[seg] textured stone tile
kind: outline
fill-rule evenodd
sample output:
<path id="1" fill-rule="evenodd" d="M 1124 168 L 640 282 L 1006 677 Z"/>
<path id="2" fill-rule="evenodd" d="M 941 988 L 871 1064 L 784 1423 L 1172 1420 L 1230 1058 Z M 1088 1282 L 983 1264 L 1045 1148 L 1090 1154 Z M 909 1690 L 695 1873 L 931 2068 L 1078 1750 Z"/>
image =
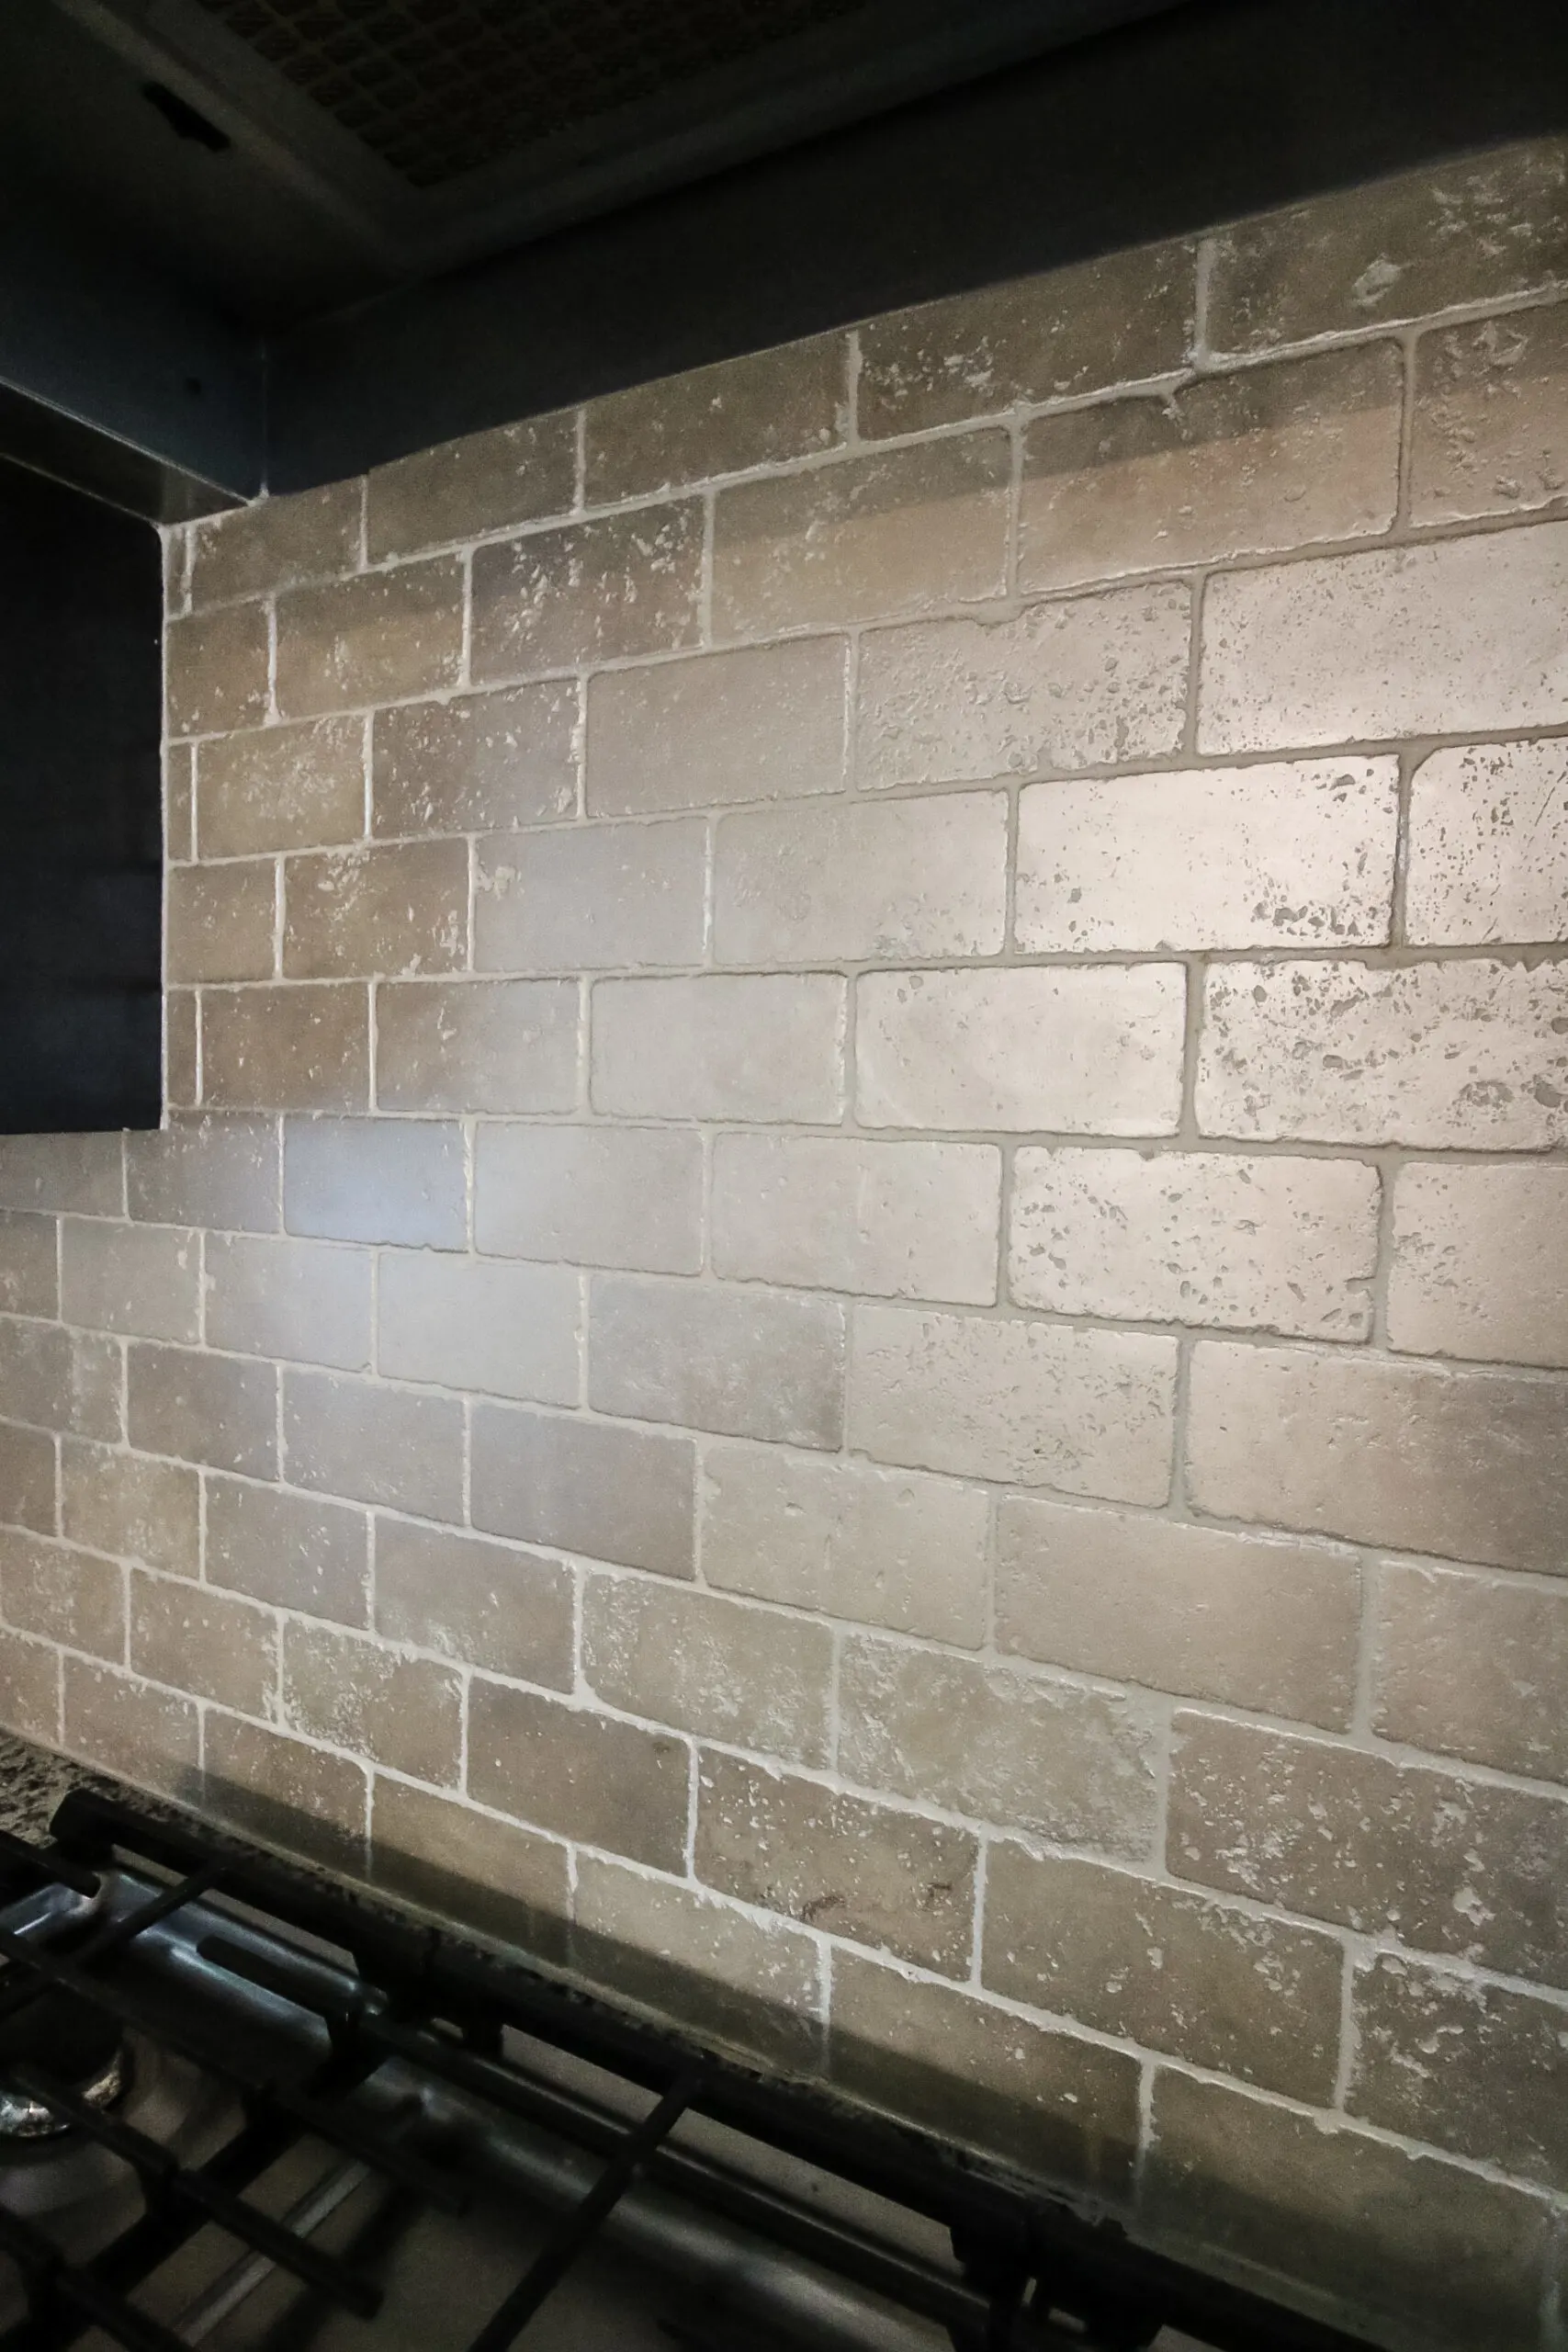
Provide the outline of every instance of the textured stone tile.
<path id="1" fill-rule="evenodd" d="M 576 982 L 565 980 L 475 981 L 382 983 L 377 990 L 377 1101 L 382 1110 L 513 1113 L 570 1110 L 577 1105 L 580 999 Z"/>
<path id="2" fill-rule="evenodd" d="M 201 1002 L 202 1101 L 210 1109 L 365 1110 L 369 1096 L 368 995 L 362 983 L 205 989 Z"/>
<path id="3" fill-rule="evenodd" d="M 51 1431 L 0 1423 L 0 1523 L 29 1529 L 50 1535 L 56 1534 L 56 1442 Z"/>
<path id="4" fill-rule="evenodd" d="M 1231 964 L 1208 973 L 1197 1084 L 1197 1125 L 1207 1135 L 1486 1150 L 1535 1149 L 1568 1141 L 1568 967 L 1548 964 L 1536 969 L 1483 960 L 1423 964 L 1393 970 L 1349 959 L 1305 964 Z"/>
<path id="5" fill-rule="evenodd" d="M 1562 940 L 1568 933 L 1568 747 L 1559 741 L 1450 748 L 1431 754 L 1416 767 L 1411 783 L 1404 932 L 1412 944 L 1462 944 Z"/>
<path id="6" fill-rule="evenodd" d="M 1433 2352 L 1518 2352 L 1535 2340 L 1543 2282 L 1552 2254 L 1552 2223 L 1540 2199 L 1461 2168 L 1213 2084 L 1162 2069 L 1155 2076 L 1152 2146 L 1145 2163 L 1138 2213 L 1144 2233 L 1239 2272 L 1247 2283 L 1288 2282 L 1292 2300 L 1333 2324 L 1352 2311 Z"/>
<path id="7" fill-rule="evenodd" d="M 698 1878 L 713 1887 L 823 1930 L 879 1948 L 944 1974 L 966 1973 L 970 1950 L 976 1844 L 971 1834 L 832 1791 L 814 1781 L 704 1750 L 700 1761 L 694 1866 Z"/>
<path id="8" fill-rule="evenodd" d="M 1190 1499 L 1204 1511 L 1494 1565 L 1568 1573 L 1562 1530 L 1568 1525 L 1567 1381 L 1496 1372 L 1470 1372 L 1378 1358 L 1212 1341 L 1195 1350 L 1188 1440 Z"/>
<path id="9" fill-rule="evenodd" d="M 282 594 L 276 605 L 276 693 L 281 715 L 295 718 L 416 695 L 457 684 L 463 645 L 463 569 L 459 558 L 445 557 Z"/>
<path id="10" fill-rule="evenodd" d="M 1179 1116 L 1186 983 L 1181 967 L 1163 966 L 930 971 L 863 976 L 857 983 L 856 1100 L 859 1118 L 866 1125 L 1060 1131 L 1135 1136 L 1174 1133 Z"/>
<path id="11" fill-rule="evenodd" d="M 273 1118 L 209 1117 L 173 1125 L 162 1132 L 127 1135 L 126 1147 L 129 1212 L 133 1220 L 262 1232 L 276 1231 L 279 1222 L 279 1152 L 277 1122 Z"/>
<path id="12" fill-rule="evenodd" d="M 832 1634 L 827 1626 L 761 1611 L 686 1587 L 599 1575 L 589 1577 L 583 1594 L 582 1674 L 592 1691 L 618 1710 L 682 1731 L 798 1763 L 821 1766 L 828 1762 L 829 1688 L 832 1675 Z"/>
<path id="13" fill-rule="evenodd" d="M 167 876 L 165 907 L 165 976 L 171 983 L 206 983 L 272 978 L 276 964 L 276 877 L 274 861 L 257 859 L 215 865 L 172 868 Z"/>
<path id="14" fill-rule="evenodd" d="M 1450 1771 L 1399 1763 L 1387 1757 L 1190 1713 L 1176 1714 L 1168 1839 L 1168 1864 L 1178 1876 L 1374 1934 L 1394 1934 L 1408 1947 L 1467 1959 L 1496 1971 L 1560 1985 L 1568 1983 L 1568 1804 L 1557 1796 L 1465 1780 Z"/>
<path id="15" fill-rule="evenodd" d="M 103 1134 L 63 1134 L 46 1136 L 6 1136 L 0 1138 L 0 1208 L 46 1213 L 67 1212 L 117 1216 L 125 1214 L 121 1136 Z"/>
<path id="16" fill-rule="evenodd" d="M 811 471 L 746 483 L 717 494 L 714 524 L 713 600 L 715 629 L 725 635 L 759 634 L 785 628 L 843 625 L 997 596 L 1004 593 L 1010 455 L 1009 438 L 1001 433 L 980 433 L 849 459 Z"/>
<path id="17" fill-rule="evenodd" d="M 375 1524 L 375 1629 L 388 1641 L 438 1652 L 457 1662 L 477 1665 L 506 1677 L 570 1690 L 573 1678 L 573 1577 L 561 1564 L 542 1555 L 379 1516 Z"/>
<path id="18" fill-rule="evenodd" d="M 1010 1288 L 1018 1303 L 1070 1314 L 1269 1329 L 1322 1339 L 1361 1340 L 1371 1330 L 1371 1283 L 1376 1268 L 1380 1186 L 1376 1170 L 1359 1162 L 1276 1157 L 1025 1148 L 1016 1154 L 1010 1241 Z"/>
<path id="19" fill-rule="evenodd" d="M 367 1371 L 370 1361 L 372 1261 L 368 1252 L 306 1242 L 209 1234 L 205 1243 L 206 1339 L 219 1349 L 321 1364 L 349 1371 Z"/>
<path id="20" fill-rule="evenodd" d="M 856 1310 L 850 1394 L 850 1444 L 888 1463 L 1151 1504 L 1164 1503 L 1169 1487 L 1177 1341 L 1150 1335 L 1079 1329 L 1051 1324 L 863 1306 Z"/>
<path id="21" fill-rule="evenodd" d="M 701 503 L 689 501 L 570 525 L 477 549 L 472 561 L 472 676 L 482 682 L 691 646 L 699 641 L 703 525 Z"/>
<path id="22" fill-rule="evenodd" d="M 581 1283 L 570 1269 L 504 1264 L 457 1255 L 388 1251 L 380 1258 L 378 1306 L 378 1368 L 384 1376 L 552 1404 L 575 1404 L 580 1391 Z"/>
<path id="23" fill-rule="evenodd" d="M 1568 305 L 1559 304 L 1427 333 L 1416 345 L 1411 472 L 1411 514 L 1416 523 L 1439 523 L 1483 514 L 1520 513 L 1552 503 L 1568 492 Z"/>
<path id="24" fill-rule="evenodd" d="M 182 1581 L 167 1581 L 137 1572 L 130 1583 L 130 1662 L 133 1670 L 148 1679 L 254 1716 L 266 1713 L 276 1700 L 278 1626 L 271 1612 Z"/>
<path id="25" fill-rule="evenodd" d="M 57 1261 L 59 1231 L 54 1218 L 21 1211 L 0 1211 L 0 1313 L 52 1318 L 59 1310 Z"/>
<path id="26" fill-rule="evenodd" d="M 1156 757 L 1179 749 L 1185 727 L 1191 604 L 1186 585 L 1167 582 L 1029 607 L 1013 621 L 942 620 L 872 632 L 863 641 L 857 698 L 857 760 L 863 783 L 874 788 L 919 783 L 973 783 L 1011 775 Z"/>
<path id="27" fill-rule="evenodd" d="M 1094 781 L 1055 782 L 1027 789 L 1020 799 L 1016 939 L 1023 952 L 1122 952 L 1386 943 L 1390 935 L 1398 821 L 1398 764 L 1391 759 L 1303 762 Z"/>
<path id="28" fill-rule="evenodd" d="M 355 1627 L 369 1625 L 368 1521 L 364 1511 L 265 1487 L 210 1476 L 207 1479 L 206 1575 L 209 1583 L 309 1616 Z"/>
<path id="29" fill-rule="evenodd" d="M 986 1631 L 987 1497 L 978 1490 L 859 1462 L 827 1459 L 756 1446 L 716 1444 L 705 1448 L 702 1486 L 702 1559 L 705 1582 L 762 1599 L 977 1648 Z"/>
<path id="30" fill-rule="evenodd" d="M 269 636 L 266 606 L 256 601 L 166 623 L 164 634 L 166 725 L 171 736 L 204 735 L 257 725 L 267 716 Z"/>
<path id="31" fill-rule="evenodd" d="M 236 510 L 197 521 L 190 532 L 189 594 L 194 608 L 239 597 L 261 595 L 306 582 L 333 578 L 358 568 L 363 491 L 359 481 L 351 479 L 289 495 L 265 498 Z"/>
<path id="32" fill-rule="evenodd" d="M 1546 524 L 1404 548 L 1322 557 L 1287 565 L 1217 575 L 1204 591 L 1198 742 L 1203 752 L 1236 752 L 1435 732 L 1463 732 L 1558 723 L 1568 718 L 1568 647 L 1557 624 L 1568 590 L 1568 523 Z"/>
<path id="33" fill-rule="evenodd" d="M 706 828 L 699 819 L 677 819 L 665 823 L 595 824 L 487 839 L 477 845 L 474 962 L 477 969 L 493 971 L 563 970 L 693 965 L 702 962 L 705 933 Z"/>
<path id="34" fill-rule="evenodd" d="M 197 752 L 197 831 L 198 853 L 204 858 L 237 857 L 356 841 L 365 830 L 364 722 L 356 718 L 329 717 L 232 734 L 203 743 Z"/>
<path id="35" fill-rule="evenodd" d="M 611 980 L 594 987 L 592 1008 L 592 1095 L 595 1110 L 637 1117 L 834 1122 L 841 1115 L 846 984 L 835 975 L 813 974 Z"/>
<path id="36" fill-rule="evenodd" d="M 434 1914 L 444 1924 L 454 1919 L 558 1964 L 566 1961 L 566 1917 L 570 1902 L 567 1848 L 457 1803 L 376 1775 L 370 1860 L 373 1883 Z"/>
<path id="37" fill-rule="evenodd" d="M 1546 1366 L 1568 1366 L 1568 1166 L 1539 1163 L 1514 1167 L 1476 1164 L 1404 1166 L 1394 1186 L 1393 1254 L 1389 1279 L 1388 1322 L 1390 1344 L 1398 1349 Z"/>
<path id="38" fill-rule="evenodd" d="M 793 799 L 843 790 L 845 757 L 845 641 L 830 636 L 724 651 L 594 675 L 587 689 L 587 806 L 593 815 L 639 814 L 750 800 Z"/>
<path id="39" fill-rule="evenodd" d="M 276 1370 L 269 1363 L 138 1340 L 130 1342 L 127 1361 L 128 1427 L 131 1445 L 142 1451 L 268 1480 L 277 1476 Z"/>
<path id="40" fill-rule="evenodd" d="M 525 1412 L 478 1403 L 474 1408 L 472 1439 L 472 1519 L 478 1528 L 584 1555 L 688 1578 L 694 1574 L 694 1449 L 690 1439 L 657 1436 L 582 1419 Z"/>
<path id="41" fill-rule="evenodd" d="M 1538 1779 L 1568 1781 L 1568 1720 L 1561 1698 L 1568 1680 L 1568 1591 L 1431 1566 L 1389 1562 L 1378 1571 L 1372 1727 L 1388 1738 Z"/>
<path id="42" fill-rule="evenodd" d="M 589 402 L 585 412 L 585 494 L 590 506 L 657 492 L 818 453 L 841 441 L 846 428 L 848 340 L 841 334 L 824 334 L 641 385 Z"/>
<path id="43" fill-rule="evenodd" d="M 192 1802 L 197 1793 L 200 1725 L 197 1706 L 190 1700 L 101 1665 L 68 1656 L 63 1662 L 62 1733 L 64 1748 L 135 1786 Z"/>
<path id="44" fill-rule="evenodd" d="M 839 1303 L 754 1289 L 600 1275 L 592 1282 L 589 1327 L 589 1402 L 595 1410 L 634 1419 L 669 1421 L 721 1433 L 835 1450 L 840 1442 L 844 1402 L 844 1310 Z"/>
<path id="45" fill-rule="evenodd" d="M 1155 1715 L 1145 1702 L 856 1635 L 845 1640 L 840 1667 L 839 1770 L 863 1786 L 923 1801 L 978 1819 L 1030 1830 L 1056 1843 L 1089 1846 L 1128 1860 L 1146 1857 L 1157 1828 L 1161 1737 Z"/>
<path id="46" fill-rule="evenodd" d="M 1355 1694 L 1361 1579 L 1355 1555 L 1337 1547 L 1249 1535 L 1130 1512 L 1093 1510 L 1008 1496 L 998 1509 L 996 1637 L 998 1648 L 1086 1673 L 1340 1728 L 1348 1724 Z"/>
<path id="47" fill-rule="evenodd" d="M 121 1438 L 122 1353 L 118 1341 L 95 1334 L 78 1333 L 55 1325 L 0 1317 L 0 1420 L 13 1420 L 115 1443 Z"/>
<path id="48" fill-rule="evenodd" d="M 120 1664 L 125 1657 L 126 1623 L 124 1580 L 119 1565 L 16 1529 L 0 1529 L 0 1612 L 13 1632 L 36 1636 Z"/>
<path id="49" fill-rule="evenodd" d="M 849 1138 L 728 1134 L 716 1139 L 711 1207 L 713 1267 L 721 1275 L 865 1294 L 990 1304 L 996 1298 L 1001 1156 L 993 1147 L 918 1142 L 879 1143 Z"/>
<path id="50" fill-rule="evenodd" d="M 457 1786 L 460 1769 L 461 1684 L 456 1672 L 429 1661 L 399 1657 L 378 1644 L 321 1626 L 286 1621 L 283 1630 L 282 1694 L 286 1720 L 293 1728 L 435 1785 Z"/>
<path id="51" fill-rule="evenodd" d="M 118 1333 L 190 1342 L 197 1340 L 200 1317 L 200 1238 L 196 1233 L 177 1228 L 68 1218 L 62 1224 L 61 1246 L 62 1314 L 68 1323 Z"/>
<path id="52" fill-rule="evenodd" d="M 469 1697 L 468 1790 L 476 1801 L 582 1843 L 675 1872 L 683 1869 L 688 1824 L 689 1751 L 684 1740 L 604 1717 L 548 1698 L 493 1683 L 476 1677 Z"/>
<path id="53" fill-rule="evenodd" d="M 851 960 L 884 961 L 997 954 L 1005 943 L 1009 813 L 1004 794 L 942 795 L 920 800 L 756 809 L 728 817 L 716 830 L 714 878 L 714 954 L 717 962 L 750 966 Z"/>
<path id="54" fill-rule="evenodd" d="M 289 1232 L 320 1238 L 438 1249 L 462 1249 L 466 1236 L 462 1133 L 455 1124 L 310 1120 L 287 1123 L 284 1149 L 284 1214 Z"/>
<path id="55" fill-rule="evenodd" d="M 206 1715 L 202 1804 L 214 1816 L 253 1838 L 356 1875 L 364 1869 L 368 1778 L 362 1765 L 251 1723 L 212 1711 Z"/>
<path id="56" fill-rule="evenodd" d="M 1200 380 L 1180 390 L 1042 417 L 1025 429 L 1020 527 L 1020 582 L 1026 589 L 1053 589 L 1141 571 L 1382 533 L 1395 518 L 1404 362 L 1397 345 L 1379 344 Z"/>
<path id="57" fill-rule="evenodd" d="M 576 490 L 577 412 L 564 410 L 451 440 L 372 469 L 366 483 L 366 527 L 368 556 L 372 562 L 569 511 Z"/>
<path id="58" fill-rule="evenodd" d="M 1338 2047 L 1343 1952 L 1337 1938 L 1277 1922 L 1089 1860 L 1035 1856 L 999 1841 L 988 1854 L 981 1981 L 992 1990 L 1049 2012 L 1301 2099 L 1326 2105 L 1333 2094 Z"/>
<path id="59" fill-rule="evenodd" d="M 696 1133 L 678 1130 L 485 1124 L 477 1128 L 475 1147 L 474 1245 L 483 1253 L 658 1272 L 694 1273 L 702 1266 L 702 1146 Z"/>
<path id="60" fill-rule="evenodd" d="M 199 1092 L 198 1046 L 198 1000 L 196 990 L 165 990 L 164 998 L 164 1088 L 165 1106 L 174 1109 L 191 1108 L 197 1103 Z"/>
<path id="61" fill-rule="evenodd" d="M 283 1433 L 289 1483 L 452 1523 L 461 1519 L 463 1483 L 463 1406 L 456 1397 L 412 1394 L 332 1374 L 289 1368 L 284 1374 Z"/>
<path id="62" fill-rule="evenodd" d="M 1175 242 L 1107 255 L 1093 262 L 947 299 L 872 321 L 861 329 L 862 364 L 858 390 L 859 428 L 866 436 L 909 432 L 1000 411 L 1018 403 L 1070 396 L 1179 370 L 1184 366 L 1192 342 L 1197 257 L 1192 244 Z"/>
<path id="63" fill-rule="evenodd" d="M 485 831 L 570 816 L 576 805 L 578 694 L 575 683 L 565 680 L 377 711 L 372 730 L 372 832 L 381 837 Z"/>
<path id="64" fill-rule="evenodd" d="M 283 971 L 288 978 L 317 979 L 373 978 L 461 969 L 468 955 L 468 866 L 467 843 L 456 841 L 366 848 L 289 859 L 285 869 L 285 908 L 282 944 Z"/>
<path id="65" fill-rule="evenodd" d="M 0 1632 L 0 1720 L 7 1729 L 52 1749 L 61 1744 L 60 1702 L 61 1654 L 53 1646 Z"/>
<path id="66" fill-rule="evenodd" d="M 164 760 L 164 827 L 166 855 L 171 862 L 185 862 L 195 854 L 195 775 L 197 746 L 194 743 L 172 743 L 165 746 Z"/>
<path id="67" fill-rule="evenodd" d="M 61 1460 L 62 1528 L 70 1540 L 106 1554 L 122 1555 L 175 1575 L 194 1578 L 200 1571 L 200 1483 L 197 1472 L 176 1464 L 71 1439 L 62 1445 Z"/>

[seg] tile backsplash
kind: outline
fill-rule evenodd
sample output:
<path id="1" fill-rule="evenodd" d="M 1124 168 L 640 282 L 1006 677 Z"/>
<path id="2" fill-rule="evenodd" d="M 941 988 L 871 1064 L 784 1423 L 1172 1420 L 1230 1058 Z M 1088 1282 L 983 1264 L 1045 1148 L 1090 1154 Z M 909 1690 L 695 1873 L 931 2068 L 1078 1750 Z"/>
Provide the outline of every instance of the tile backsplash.
<path id="1" fill-rule="evenodd" d="M 1546 142 L 921 310 L 511 427 L 169 535 L 167 1131 L 0 1141 L 0 1716 L 7 1724 L 534 1948 L 604 1984 L 1132 2211 L 1141 2229 L 1427 2352 L 1558 2347 L 1568 2163 L 1568 148 Z"/>

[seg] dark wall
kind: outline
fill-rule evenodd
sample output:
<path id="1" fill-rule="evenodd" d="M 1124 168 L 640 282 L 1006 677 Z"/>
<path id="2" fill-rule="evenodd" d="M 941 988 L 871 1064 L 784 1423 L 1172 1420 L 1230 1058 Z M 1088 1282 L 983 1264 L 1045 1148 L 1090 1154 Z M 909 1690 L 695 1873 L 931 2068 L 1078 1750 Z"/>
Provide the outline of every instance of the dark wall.
<path id="1" fill-rule="evenodd" d="M 155 530 L 73 490 L 0 461 L 0 1129 L 8 1133 L 157 1125 L 161 1112 L 161 549 Z"/>

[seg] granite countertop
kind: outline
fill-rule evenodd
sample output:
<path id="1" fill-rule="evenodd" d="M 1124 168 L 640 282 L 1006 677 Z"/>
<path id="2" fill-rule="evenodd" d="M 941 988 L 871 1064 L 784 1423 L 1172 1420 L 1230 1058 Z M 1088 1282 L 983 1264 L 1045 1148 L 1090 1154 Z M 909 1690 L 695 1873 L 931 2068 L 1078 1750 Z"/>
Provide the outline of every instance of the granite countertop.
<path id="1" fill-rule="evenodd" d="M 74 1788 L 86 1784 L 103 1788 L 107 1785 L 102 1774 L 15 1736 L 0 1733 L 0 1829 L 37 1843 L 46 1836 L 50 1821 L 60 1802 Z"/>

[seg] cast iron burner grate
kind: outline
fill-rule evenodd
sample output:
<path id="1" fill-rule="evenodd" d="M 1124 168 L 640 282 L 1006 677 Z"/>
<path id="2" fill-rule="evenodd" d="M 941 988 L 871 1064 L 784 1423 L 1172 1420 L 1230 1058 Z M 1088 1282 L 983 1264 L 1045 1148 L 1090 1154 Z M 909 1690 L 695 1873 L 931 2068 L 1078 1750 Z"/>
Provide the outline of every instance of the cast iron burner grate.
<path id="1" fill-rule="evenodd" d="M 1371 2352 L 1365 2343 L 1137 2246 L 1113 2223 L 1090 2222 L 1029 2185 L 985 2169 L 931 2135 L 897 2126 L 812 2088 L 765 2077 L 505 1957 L 380 1908 L 229 1839 L 79 1791 L 55 1815 L 47 1848 L 0 1836 L 0 1869 L 13 1890 L 0 1931 L 0 2037 L 46 1998 L 98 2019 L 96 2049 L 137 2037 L 228 2086 L 235 2123 L 217 2153 L 191 2164 L 12 2045 L 6 2083 L 138 2179 L 141 2194 L 133 2218 L 82 2259 L 42 2221 L 8 2206 L 0 2149 L 0 2248 L 21 2274 L 26 2312 L 0 2335 L 0 2352 L 60 2352 L 94 2330 L 131 2352 L 188 2352 L 241 2299 L 224 2281 L 171 2324 L 146 2300 L 177 2251 L 213 2228 L 243 2247 L 239 2282 L 283 2273 L 329 2312 L 352 2314 L 366 2338 L 431 2342 L 399 2329 L 391 2296 L 369 2267 L 311 2234 L 355 2182 L 382 2183 L 404 2211 L 461 2216 L 476 2191 L 455 2132 L 407 2129 L 421 2087 L 506 2130 L 551 2134 L 588 2165 L 588 2188 L 513 2270 L 522 2226 L 502 2228 L 502 2288 L 450 2343 L 464 2352 L 503 2352 L 524 2336 L 629 2189 L 656 2190 L 698 2216 L 947 2332 L 961 2352 L 1027 2352 L 1054 2345 L 1097 2352 L 1142 2352 L 1167 2324 L 1222 2352 Z M 688 2114 L 950 2232 L 957 2265 L 947 2266 L 798 2197 L 673 2130 Z M 322 2143 L 340 2170 L 280 2216 L 247 2195 L 301 2143 Z M 518 2037 L 635 2090 L 649 2102 L 639 2116 L 585 2096 L 568 2072 L 534 2071 L 513 2055 Z M 694 2347 L 732 2347 L 737 2333 L 688 2303 L 663 2335 Z M 266 2342 L 318 2342 L 315 2321 L 298 2334 L 268 2334 Z M 417 2091 L 373 2100 L 388 2074 Z M 747 2346 L 773 2339 L 753 2312 Z"/>

